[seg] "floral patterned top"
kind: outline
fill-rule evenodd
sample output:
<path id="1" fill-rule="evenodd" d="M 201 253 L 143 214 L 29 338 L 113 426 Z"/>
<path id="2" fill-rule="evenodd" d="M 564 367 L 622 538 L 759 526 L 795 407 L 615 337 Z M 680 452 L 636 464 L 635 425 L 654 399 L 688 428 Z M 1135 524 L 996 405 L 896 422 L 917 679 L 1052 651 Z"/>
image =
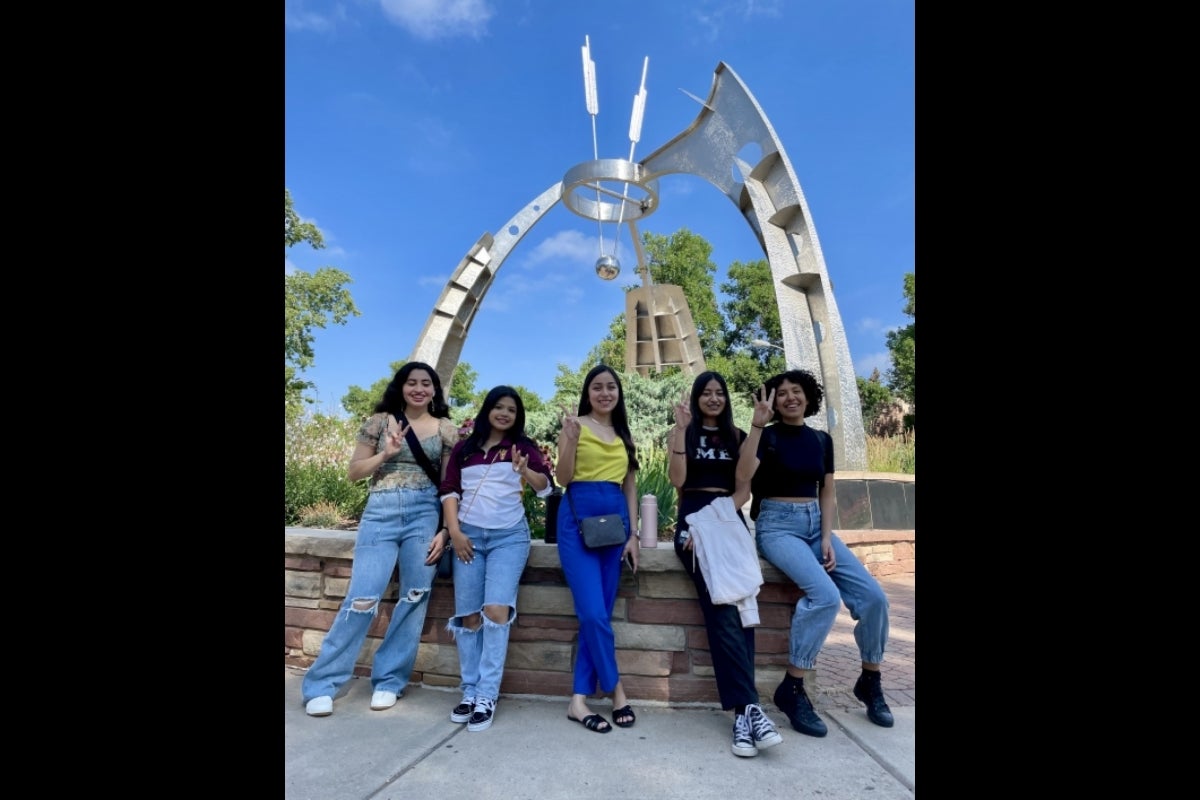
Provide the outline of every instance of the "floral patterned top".
<path id="1" fill-rule="evenodd" d="M 370 478 L 369 491 L 396 488 L 426 488 L 432 485 L 426 471 L 417 463 L 405 440 L 399 453 L 383 463 Z M 437 435 L 421 440 L 421 445 L 435 467 L 440 468 L 442 455 L 448 456 L 458 439 L 458 428 L 449 418 L 439 418 L 439 430 Z M 357 443 L 371 445 L 377 454 L 385 448 L 383 442 L 388 414 L 380 412 L 371 415 L 362 425 L 356 439 Z"/>

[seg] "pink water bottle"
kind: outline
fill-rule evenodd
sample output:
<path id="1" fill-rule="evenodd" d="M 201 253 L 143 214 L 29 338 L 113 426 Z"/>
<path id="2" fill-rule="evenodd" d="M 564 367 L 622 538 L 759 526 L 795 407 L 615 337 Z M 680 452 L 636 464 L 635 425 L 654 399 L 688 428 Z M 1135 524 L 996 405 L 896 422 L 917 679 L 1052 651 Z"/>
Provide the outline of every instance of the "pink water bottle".
<path id="1" fill-rule="evenodd" d="M 658 518 L 657 497 L 653 494 L 646 494 L 641 497 L 640 512 L 640 546 L 644 548 L 656 548 L 658 544 Z"/>

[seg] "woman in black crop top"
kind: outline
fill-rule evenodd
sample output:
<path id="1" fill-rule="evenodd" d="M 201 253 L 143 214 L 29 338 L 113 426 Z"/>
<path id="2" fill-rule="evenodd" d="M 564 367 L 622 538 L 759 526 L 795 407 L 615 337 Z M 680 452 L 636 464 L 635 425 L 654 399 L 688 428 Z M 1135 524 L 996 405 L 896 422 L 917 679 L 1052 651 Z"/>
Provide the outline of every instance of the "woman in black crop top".
<path id="1" fill-rule="evenodd" d="M 775 692 L 774 701 L 797 731 L 817 737 L 827 735 L 826 725 L 815 712 L 803 686 L 804 670 L 812 670 L 843 601 L 855 622 L 854 633 L 863 668 L 853 690 L 855 697 L 866 705 L 868 718 L 877 725 L 891 728 L 895 720 L 882 695 L 880 666 L 889 634 L 888 601 L 880 585 L 831 528 L 836 518 L 833 441 L 829 433 L 808 427 L 803 420 L 819 412 L 824 390 L 813 374 L 804 370 L 790 370 L 770 378 L 756 396 L 751 432 L 742 445 L 737 470 L 738 480 L 750 479 L 753 496 L 751 510 L 759 554 L 784 573 L 803 591 L 793 613 L 789 641 L 789 662 L 784 679 Z"/>
<path id="2" fill-rule="evenodd" d="M 719 373 L 708 371 L 696 377 L 688 394 L 674 408 L 675 426 L 668 435 L 669 478 L 680 492 L 674 544 L 677 556 L 694 582 L 706 626 L 715 676 L 723 709 L 734 710 L 732 753 L 742 757 L 755 757 L 759 750 L 782 742 L 782 738 L 760 706 L 754 671 L 755 628 L 743 626 L 738 607 L 731 603 L 714 604 L 696 559 L 686 517 L 722 497 L 731 497 L 739 514 L 749 495 L 748 481 L 736 484 L 735 473 L 741 443 L 747 434 L 734 425 L 726 382 Z"/>

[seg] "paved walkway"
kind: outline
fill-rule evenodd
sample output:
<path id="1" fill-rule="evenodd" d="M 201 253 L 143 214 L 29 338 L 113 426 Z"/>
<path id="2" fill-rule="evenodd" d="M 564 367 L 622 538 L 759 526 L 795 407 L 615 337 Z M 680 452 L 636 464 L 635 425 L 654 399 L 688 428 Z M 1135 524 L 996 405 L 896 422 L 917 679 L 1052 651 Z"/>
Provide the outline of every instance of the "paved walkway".
<path id="1" fill-rule="evenodd" d="M 765 698 L 764 706 L 785 740 L 753 758 L 734 757 L 730 751 L 732 715 L 715 708 L 673 708 L 661 703 L 633 703 L 638 716 L 635 727 L 598 735 L 566 719 L 566 697 L 500 697 L 493 727 L 477 734 L 449 721 L 449 712 L 459 698 L 456 690 L 411 685 L 397 704 L 387 711 L 370 711 L 370 679 L 352 679 L 335 700 L 334 714 L 321 718 L 307 717 L 300 699 L 302 671 L 285 668 L 285 800 L 405 800 L 413 797 L 446 800 L 530 800 L 640 798 L 659 800 L 724 800 L 729 797 L 817 798 L 821 800 L 913 800 L 915 787 L 915 580 L 910 575 L 881 579 L 891 604 L 889 645 L 883 666 L 883 687 L 896 721 L 891 729 L 872 725 L 850 691 L 860 669 L 849 616 L 843 609 L 818 660 L 814 703 L 830 730 L 825 738 L 812 738 L 793 731 L 784 715 Z M 610 701 L 593 702 L 593 709 L 611 718 Z"/>
<path id="2" fill-rule="evenodd" d="M 889 706 L 915 706 L 915 577 L 912 573 L 879 579 L 889 599 L 889 637 L 882 670 L 884 694 Z M 816 707 L 836 707 L 862 710 L 865 706 L 853 696 L 852 689 L 861 671 L 861 661 L 853 635 L 854 622 L 843 605 L 834 626 L 817 660 L 816 667 L 816 696 L 812 698 Z"/>

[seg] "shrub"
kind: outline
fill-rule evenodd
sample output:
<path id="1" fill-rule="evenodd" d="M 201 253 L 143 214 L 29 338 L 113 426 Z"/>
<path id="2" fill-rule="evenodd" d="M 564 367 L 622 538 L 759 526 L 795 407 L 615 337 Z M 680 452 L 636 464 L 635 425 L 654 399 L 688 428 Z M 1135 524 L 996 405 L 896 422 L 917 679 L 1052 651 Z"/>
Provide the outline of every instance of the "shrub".
<path id="1" fill-rule="evenodd" d="M 915 430 L 901 432 L 899 435 L 886 437 L 874 436 L 866 436 L 867 470 L 873 472 L 888 472 L 915 475 Z"/>
<path id="2" fill-rule="evenodd" d="M 285 471 L 284 476 L 285 526 L 322 527 L 344 526 L 360 519 L 368 494 L 368 480 L 349 481 L 347 469 L 361 421 L 314 414 L 285 419 Z M 669 480 L 665 435 L 672 423 L 668 419 L 669 406 L 665 406 L 647 417 L 666 421 L 641 425 L 636 437 L 640 467 L 637 476 L 638 500 L 645 494 L 654 494 L 658 501 L 658 528 L 660 541 L 670 541 L 673 537 L 678 495 Z M 909 429 L 892 436 L 866 436 L 867 471 L 915 474 L 915 429 Z M 533 538 L 545 538 L 545 502 L 526 486 L 523 501 Z M 733 403 L 735 422 L 744 429 L 748 428 L 751 409 L 743 398 L 735 397 Z M 555 435 L 538 438 L 544 455 L 552 459 L 556 440 Z M 667 403 L 666 395 L 654 402 Z"/>
<path id="3" fill-rule="evenodd" d="M 343 419 L 317 414 L 300 416 L 285 421 L 284 484 L 285 526 L 300 524 L 301 510 L 327 503 L 336 508 L 341 518 L 359 519 L 365 506 L 368 488 L 366 481 L 351 482 L 347 475 L 347 467 L 355 446 L 355 438 L 361 422 L 354 419 Z"/>
<path id="4" fill-rule="evenodd" d="M 669 467 L 666 450 L 662 447 L 652 445 L 648 447 L 639 447 L 639 462 L 641 467 L 637 473 L 637 495 L 640 509 L 641 496 L 652 493 L 657 499 L 658 516 L 657 527 L 659 541 L 672 541 L 674 536 L 677 502 L 677 491 L 669 479 Z"/>
<path id="5" fill-rule="evenodd" d="M 299 510 L 298 517 L 300 526 L 312 528 L 337 529 L 344 521 L 340 510 L 335 503 L 324 500 Z"/>

